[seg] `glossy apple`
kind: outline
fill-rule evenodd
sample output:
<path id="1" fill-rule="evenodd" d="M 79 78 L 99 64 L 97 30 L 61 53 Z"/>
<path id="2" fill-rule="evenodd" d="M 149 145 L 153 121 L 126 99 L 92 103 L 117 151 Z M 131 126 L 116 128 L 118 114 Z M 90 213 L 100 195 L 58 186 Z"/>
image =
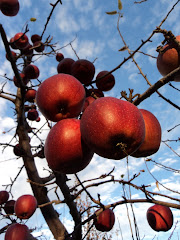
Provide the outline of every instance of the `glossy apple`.
<path id="1" fill-rule="evenodd" d="M 142 144 L 141 145 L 131 156 L 136 157 L 147 157 L 157 152 L 159 149 L 161 141 L 161 126 L 158 120 L 152 113 L 148 111 L 143 109 L 139 109 L 141 112 L 143 116 L 145 124 L 145 138 Z"/>
<path id="2" fill-rule="evenodd" d="M 144 140 L 145 136 L 145 125 L 142 114 L 136 106 L 129 102 L 111 97 L 104 97 L 96 100 L 89 105 L 82 115 L 81 122 L 81 133 L 83 139 L 92 150 L 99 155 L 105 158 L 114 159 L 121 159 L 127 156 L 135 151 L 141 145 Z"/>
<path id="3" fill-rule="evenodd" d="M 64 55 L 61 53 L 57 53 L 56 56 L 56 60 L 59 62 L 64 59 Z"/>
<path id="4" fill-rule="evenodd" d="M 39 72 L 40 74 L 39 69 L 36 65 L 30 64 L 24 68 L 24 73 L 27 78 L 32 79 L 37 79 L 39 76 Z"/>
<path id="5" fill-rule="evenodd" d="M 81 137 L 80 126 L 80 120 L 76 119 L 63 119 L 54 125 L 51 129 L 47 137 L 45 144 L 44 150 L 45 156 L 49 166 L 52 170 L 57 171 L 62 173 L 71 174 L 76 173 L 84 169 L 89 163 L 93 157 L 93 153 L 87 146 L 84 142 Z"/>
<path id="6" fill-rule="evenodd" d="M 102 232 L 106 232 L 110 231 L 113 227 L 115 222 L 115 216 L 113 210 L 109 209 L 106 209 L 98 215 L 94 221 L 95 226 L 97 230 Z"/>
<path id="7" fill-rule="evenodd" d="M 161 231 L 166 231 L 170 230 L 173 224 L 173 215 L 169 207 L 161 205 L 156 204 L 154 205 L 148 209 L 147 214 L 147 219 L 149 224 L 153 230 L 158 232 Z"/>
<path id="8" fill-rule="evenodd" d="M 108 74 L 108 71 L 101 71 L 101 73 L 100 71 L 96 77 L 96 85 L 99 90 L 104 91 L 108 91 L 112 89 L 114 87 L 115 83 L 115 79 L 113 75 L 111 74 L 110 74 L 106 76 L 104 75 Z M 106 77 L 103 77 L 104 76 Z"/>
<path id="9" fill-rule="evenodd" d="M 37 202 L 36 198 L 32 195 L 30 195 L 26 194 L 28 195 L 23 195 L 19 197 L 16 201 L 14 208 L 15 213 L 18 218 L 23 219 L 29 219 L 34 213 L 37 207 Z"/>
<path id="10" fill-rule="evenodd" d="M 29 80 L 25 75 L 24 73 L 21 73 L 19 74 L 21 78 L 23 83 L 25 84 L 23 85 L 28 85 L 26 84 L 30 81 Z M 19 84 L 17 79 L 15 75 L 13 78 L 13 81 L 16 87 L 20 87 L 20 84 Z"/>
<path id="11" fill-rule="evenodd" d="M 7 230 L 5 234 L 5 240 L 25 240 L 29 239 L 29 230 L 27 226 L 23 224 L 15 223 L 11 225 L 7 228 Z"/>
<path id="12" fill-rule="evenodd" d="M 26 48 L 28 46 L 29 42 L 27 35 L 21 32 L 20 32 L 16 34 L 15 33 L 14 39 L 14 43 L 17 48 L 20 49 Z"/>
<path id="13" fill-rule="evenodd" d="M 11 16 L 9 17 L 16 16 L 18 14 L 19 10 L 20 7 L 19 2 L 18 0 L 1 0 L 0 3 L 0 9 L 2 13 L 6 16 Z"/>
<path id="14" fill-rule="evenodd" d="M 51 77 L 50 77 L 43 82 L 41 84 L 37 91 L 36 96 L 36 102 L 39 108 L 39 109 L 46 118 L 52 121 L 56 122 L 65 118 L 71 118 L 78 117 L 83 107 L 84 102 L 85 98 L 85 90 L 83 86 L 77 79 L 70 75 L 66 74 L 58 74 Z"/>
<path id="15" fill-rule="evenodd" d="M 27 114 L 27 118 L 32 121 L 35 121 L 39 116 L 39 114 L 37 110 L 36 109 L 32 109 L 28 111 Z"/>
<path id="16" fill-rule="evenodd" d="M 4 208 L 5 213 L 8 214 L 13 214 L 14 212 L 14 210 L 15 200 L 10 200 L 6 202 L 3 208 Z"/>
<path id="17" fill-rule="evenodd" d="M 28 89 L 26 93 L 25 94 L 25 101 L 27 101 L 33 103 L 35 99 L 36 95 L 36 90 L 34 89 Z"/>
<path id="18" fill-rule="evenodd" d="M 95 68 L 93 63 L 85 59 L 80 59 L 76 61 L 72 64 L 71 70 L 71 74 L 76 78 L 83 84 L 87 84 L 89 85 L 93 79 L 95 72 Z"/>
<path id="19" fill-rule="evenodd" d="M 0 190 L 0 205 L 6 203 L 7 202 L 9 198 L 9 194 L 6 190 L 2 190 L 1 192 Z"/>
<path id="20" fill-rule="evenodd" d="M 166 76 L 166 75 L 180 66 L 180 59 L 179 54 L 175 47 L 173 43 L 171 43 L 164 46 L 163 49 L 162 53 L 159 53 L 157 59 L 157 67 L 159 71 L 162 76 Z M 180 75 L 175 77 L 174 81 L 180 81 Z M 180 35 L 176 36 L 176 38 L 179 42 L 180 40 Z"/>
<path id="21" fill-rule="evenodd" d="M 69 58 L 63 58 L 65 59 L 61 60 L 57 66 L 57 72 L 60 73 L 71 74 L 71 67 L 72 65 L 75 61 L 73 59 Z"/>

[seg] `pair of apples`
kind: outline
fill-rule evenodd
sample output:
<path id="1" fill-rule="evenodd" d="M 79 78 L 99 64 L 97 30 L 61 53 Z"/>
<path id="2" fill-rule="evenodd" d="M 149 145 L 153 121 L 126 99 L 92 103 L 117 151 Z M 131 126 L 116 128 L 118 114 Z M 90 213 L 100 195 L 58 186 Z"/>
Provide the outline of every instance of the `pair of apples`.
<path id="1" fill-rule="evenodd" d="M 158 151 L 161 140 L 161 127 L 157 119 L 153 114 L 146 110 L 139 110 L 136 106 L 129 102 L 111 97 L 104 97 L 97 99 L 88 106 L 82 114 L 81 119 L 77 119 L 82 111 L 86 96 L 84 86 L 74 77 L 68 74 L 57 74 L 45 80 L 40 86 L 36 94 L 36 102 L 42 114 L 48 119 L 57 123 L 51 129 L 46 140 L 45 147 L 45 156 L 49 166 L 52 170 L 64 173 L 75 173 L 85 168 L 91 160 L 94 153 L 106 158 L 119 160 L 129 155 L 136 157 L 146 157 Z"/>

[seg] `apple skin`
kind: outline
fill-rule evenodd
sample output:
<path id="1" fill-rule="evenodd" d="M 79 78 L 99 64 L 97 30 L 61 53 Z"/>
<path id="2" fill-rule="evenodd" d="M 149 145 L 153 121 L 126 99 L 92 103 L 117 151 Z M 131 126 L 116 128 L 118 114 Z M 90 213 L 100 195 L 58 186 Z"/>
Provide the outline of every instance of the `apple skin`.
<path id="1" fill-rule="evenodd" d="M 103 77 L 105 75 L 109 72 L 107 71 L 101 71 L 101 73 L 100 71 L 96 77 L 96 85 L 99 90 L 104 91 L 108 91 L 112 89 L 114 87 L 115 83 L 115 79 L 113 75 L 111 74 L 110 74 L 105 77 Z M 102 76 L 103 78 L 101 78 Z M 100 78 L 102 79 L 99 79 Z"/>
<path id="2" fill-rule="evenodd" d="M 24 155 L 24 151 L 22 147 L 18 144 L 16 144 L 13 149 L 13 151 L 16 156 L 20 156 L 20 157 Z"/>
<path id="3" fill-rule="evenodd" d="M 56 60 L 59 62 L 64 59 L 64 55 L 61 53 L 57 53 L 56 56 Z"/>
<path id="4" fill-rule="evenodd" d="M 100 90 L 96 88 L 89 88 L 91 89 L 86 89 L 86 92 L 87 96 L 92 96 L 97 98 L 102 97 L 104 97 L 104 93 Z"/>
<path id="5" fill-rule="evenodd" d="M 14 206 L 16 201 L 14 200 L 10 200 L 6 202 L 4 206 L 4 210 L 6 214 L 13 214 L 14 212 Z"/>
<path id="6" fill-rule="evenodd" d="M 11 225 L 7 228 L 7 230 L 5 234 L 5 240 L 25 240 L 29 239 L 30 232 L 29 231 L 28 227 L 26 225 L 17 223 L 15 223 Z"/>
<path id="7" fill-rule="evenodd" d="M 33 43 L 34 43 L 38 41 L 41 41 L 41 36 L 37 34 L 33 34 L 31 37 L 32 44 Z"/>
<path id="8" fill-rule="evenodd" d="M 28 44 L 25 48 L 21 49 L 21 54 L 25 55 L 26 56 L 32 56 L 33 55 L 33 51 L 32 47 L 34 47 L 30 44 Z"/>
<path id="9" fill-rule="evenodd" d="M 37 41 L 33 43 L 33 47 L 35 47 L 34 50 L 39 53 L 39 52 L 43 52 L 45 48 L 44 44 L 40 41 Z"/>
<path id="10" fill-rule="evenodd" d="M 41 83 L 41 84 L 37 91 L 36 96 L 36 102 L 42 114 L 48 119 L 52 121 L 56 122 L 65 118 L 71 118 L 78 117 L 83 107 L 84 102 L 85 98 L 85 90 L 83 86 L 77 79 L 70 75 L 66 74 L 59 74 L 52 76 Z"/>
<path id="11" fill-rule="evenodd" d="M 97 230 L 102 232 L 106 232 L 110 231 L 113 227 L 115 222 L 115 216 L 113 210 L 109 209 L 106 209 L 98 215 L 94 221 L 95 226 Z"/>
<path id="12" fill-rule="evenodd" d="M 35 98 L 36 96 L 36 92 L 38 92 L 34 89 L 28 89 L 26 93 L 25 94 L 25 101 L 27 101 L 33 103 L 34 103 Z"/>
<path id="13" fill-rule="evenodd" d="M 147 210 L 147 220 L 149 224 L 153 230 L 158 232 L 161 231 L 166 231 L 170 230 L 173 224 L 173 215 L 169 207 L 156 204 L 155 204 Z"/>
<path id="14" fill-rule="evenodd" d="M 16 34 L 15 33 L 14 40 L 15 42 L 14 43 L 17 48 L 20 49 L 26 48 L 28 46 L 29 42 L 27 35 L 21 32 L 20 32 Z"/>
<path id="15" fill-rule="evenodd" d="M 24 73 L 21 73 L 19 74 L 21 78 L 23 83 L 25 84 L 23 85 L 28 85 L 26 84 L 30 81 L 29 80 L 25 75 Z M 13 80 L 13 81 L 16 87 L 20 87 L 20 84 L 19 84 L 17 79 L 14 75 Z"/>
<path id="16" fill-rule="evenodd" d="M 39 69 L 36 65 L 30 64 L 24 68 L 24 73 L 27 78 L 32 79 L 37 79 L 39 77 L 40 71 L 39 73 Z"/>
<path id="17" fill-rule="evenodd" d="M 57 66 L 57 72 L 59 73 L 70 74 L 71 76 L 71 69 L 72 65 L 75 61 L 73 59 L 69 58 L 63 58 L 65 59 L 61 60 Z"/>
<path id="18" fill-rule="evenodd" d="M 16 60 L 17 54 L 13 51 L 11 51 L 12 56 L 14 60 L 15 62 Z M 6 58 L 9 62 L 10 60 L 8 56 L 6 52 Z"/>
<path id="19" fill-rule="evenodd" d="M 159 149 L 161 141 L 161 126 L 158 120 L 152 113 L 148 111 L 143 109 L 139 109 L 141 112 L 143 116 L 145 124 L 145 138 L 142 144 L 141 145 L 131 156 L 139 158 L 140 157 L 147 157 L 157 152 Z"/>
<path id="20" fill-rule="evenodd" d="M 89 85 L 93 79 L 95 72 L 95 68 L 93 63 L 85 59 L 79 59 L 72 64 L 71 69 L 71 74 L 81 82 L 82 84 Z"/>
<path id="21" fill-rule="evenodd" d="M 32 109 L 28 111 L 27 114 L 27 118 L 32 121 L 35 121 L 39 116 L 39 114 L 37 110 L 36 109 Z"/>
<path id="22" fill-rule="evenodd" d="M 18 0 L 1 0 L 0 3 L 0 9 L 2 13 L 6 16 L 12 17 L 17 15 L 19 11 L 20 7 L 19 2 Z"/>
<path id="23" fill-rule="evenodd" d="M 82 111 L 83 113 L 87 107 L 93 102 L 97 99 L 93 98 L 95 97 L 89 96 L 85 98 L 85 100 Z"/>
<path id="24" fill-rule="evenodd" d="M 1 205 L 7 202 L 9 198 L 9 194 L 6 190 L 2 190 L 1 192 L 0 190 L 0 205 Z"/>
<path id="25" fill-rule="evenodd" d="M 37 202 L 36 198 L 32 195 L 26 194 L 28 195 L 23 195 L 19 197 L 16 201 L 15 205 L 14 206 L 14 211 L 17 217 L 21 219 L 29 219 L 34 213 L 37 207 Z"/>
<path id="26" fill-rule="evenodd" d="M 71 119 L 67 118 L 69 119 L 64 119 L 56 123 L 51 129 L 47 137 L 44 148 L 44 151 L 46 159 L 50 168 L 55 171 L 67 174 L 73 174 L 78 172 L 84 169 L 90 162 L 93 156 L 93 153 L 84 142 L 81 137 L 80 126 L 80 119 Z"/>
<path id="27" fill-rule="evenodd" d="M 162 76 L 166 76 L 166 75 L 180 66 L 180 58 L 178 52 L 175 48 L 173 43 L 169 44 L 168 44 L 163 47 L 163 53 L 159 53 L 157 59 L 157 66 L 158 70 Z M 179 75 L 174 78 L 174 81 L 180 82 L 180 77 Z M 180 35 L 176 36 L 176 38 L 179 42 L 180 40 Z"/>
<path id="28" fill-rule="evenodd" d="M 81 120 L 81 133 L 83 139 L 92 150 L 100 156 L 106 158 L 119 160 L 134 152 L 141 145 L 144 140 L 145 136 L 145 125 L 142 114 L 136 106 L 129 102 L 112 97 L 102 97 L 91 103 L 82 115 Z"/>

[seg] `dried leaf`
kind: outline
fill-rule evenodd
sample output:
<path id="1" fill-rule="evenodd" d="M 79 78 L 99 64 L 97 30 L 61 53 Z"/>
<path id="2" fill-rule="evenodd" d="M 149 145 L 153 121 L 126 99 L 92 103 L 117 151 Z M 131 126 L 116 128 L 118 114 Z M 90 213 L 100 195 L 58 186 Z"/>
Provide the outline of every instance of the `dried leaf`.
<path id="1" fill-rule="evenodd" d="M 113 15 L 117 14 L 117 11 L 112 11 L 111 12 L 107 12 L 105 13 L 109 15 Z"/>
<path id="2" fill-rule="evenodd" d="M 118 0 L 118 9 L 121 10 L 122 10 L 122 4 L 121 0 Z"/>
<path id="3" fill-rule="evenodd" d="M 124 51 L 128 49 L 128 47 L 127 46 L 123 46 L 122 48 L 117 51 Z"/>
<path id="4" fill-rule="evenodd" d="M 159 191 L 160 191 L 159 186 L 159 184 L 157 180 L 156 182 L 156 186 Z"/>
<path id="5" fill-rule="evenodd" d="M 36 20 L 36 18 L 30 18 L 31 23 L 32 22 L 35 22 Z"/>

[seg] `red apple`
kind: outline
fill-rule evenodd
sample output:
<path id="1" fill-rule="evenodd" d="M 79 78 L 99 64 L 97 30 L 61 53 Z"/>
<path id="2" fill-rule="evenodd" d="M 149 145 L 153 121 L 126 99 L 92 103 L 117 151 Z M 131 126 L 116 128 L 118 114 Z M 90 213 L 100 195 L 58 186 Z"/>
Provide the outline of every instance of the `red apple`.
<path id="1" fill-rule="evenodd" d="M 37 41 L 33 43 L 33 47 L 36 47 L 33 49 L 37 52 L 43 52 L 45 48 L 44 44 L 40 41 Z"/>
<path id="2" fill-rule="evenodd" d="M 26 194 L 28 195 L 23 195 L 19 197 L 16 201 L 14 208 L 15 213 L 18 218 L 23 219 L 29 219 L 34 213 L 37 207 L 37 202 L 36 198 L 32 195 L 30 195 Z"/>
<path id="3" fill-rule="evenodd" d="M 14 206 L 16 201 L 14 200 L 10 200 L 6 202 L 4 206 L 4 210 L 6 214 L 13 214 L 14 212 Z"/>
<path id="4" fill-rule="evenodd" d="M 28 89 L 26 93 L 25 94 L 25 101 L 27 101 L 33 103 L 35 99 L 36 95 L 36 90 L 34 89 Z"/>
<path id="5" fill-rule="evenodd" d="M 0 205 L 1 205 L 7 202 L 9 198 L 9 193 L 5 190 L 1 191 L 0 192 Z"/>
<path id="6" fill-rule="evenodd" d="M 129 102 L 111 97 L 104 97 L 98 99 L 91 103 L 88 107 L 84 112 L 81 119 L 81 133 L 83 139 L 92 150 L 99 155 L 105 158 L 114 159 L 121 159 L 127 156 L 135 151 L 141 145 L 144 140 L 145 136 L 145 125 L 142 114 L 136 106 Z"/>
<path id="7" fill-rule="evenodd" d="M 67 174 L 71 174 L 76 173 L 84 169 L 89 163 L 93 157 L 93 153 L 87 146 L 84 142 L 81 137 L 80 126 L 80 120 L 76 119 L 63 119 L 54 125 L 51 129 L 47 137 L 45 144 L 44 150 L 45 156 L 49 166 L 52 170 Z"/>
<path id="8" fill-rule="evenodd" d="M 30 81 L 29 80 L 25 75 L 24 73 L 20 73 L 20 78 L 21 76 L 22 82 L 25 84 L 23 85 L 28 85 L 26 84 Z M 14 75 L 13 80 L 13 81 L 16 87 L 20 87 L 20 84 L 19 84 L 17 79 Z"/>
<path id="9" fill-rule="evenodd" d="M 39 109 L 46 118 L 52 121 L 56 122 L 65 118 L 71 118 L 78 117 L 82 109 L 84 103 L 85 97 L 85 90 L 83 86 L 77 79 L 70 75 L 66 74 L 57 74 L 47 79 L 43 82 L 41 84 L 37 91 L 36 96 L 36 102 L 39 108 Z"/>
<path id="10" fill-rule="evenodd" d="M 26 56 L 32 56 L 33 55 L 33 51 L 32 47 L 34 47 L 30 44 L 28 44 L 25 48 L 21 49 L 21 54 L 25 55 Z"/>
<path id="11" fill-rule="evenodd" d="M 93 102 L 97 99 L 93 98 L 95 97 L 89 96 L 85 98 L 85 100 L 82 111 L 83 113 L 87 107 Z"/>
<path id="12" fill-rule="evenodd" d="M 41 122 L 39 121 L 41 120 L 39 116 L 36 120 L 36 122 Z"/>
<path id="13" fill-rule="evenodd" d="M 20 32 L 16 34 L 15 33 L 14 39 L 14 43 L 17 48 L 20 49 L 26 48 L 28 46 L 29 42 L 27 35 L 21 32 Z"/>
<path id="14" fill-rule="evenodd" d="M 108 74 L 108 71 L 101 71 L 101 73 L 100 71 L 96 77 L 96 85 L 99 90 L 104 91 L 108 91 L 112 89 L 114 87 L 115 83 L 115 79 L 113 75 L 111 74 L 110 74 L 106 76 L 104 75 Z M 103 77 L 104 76 L 106 77 Z"/>
<path id="15" fill-rule="evenodd" d="M 113 210 L 109 209 L 107 209 L 105 210 L 98 215 L 94 221 L 95 226 L 97 230 L 102 232 L 106 232 L 110 231 L 113 227 L 115 222 L 115 216 Z"/>
<path id="16" fill-rule="evenodd" d="M 37 79 L 39 76 L 39 68 L 36 66 L 32 64 L 27 65 L 24 69 L 24 73 L 27 78 L 32 79 Z"/>
<path id="17" fill-rule="evenodd" d="M 147 157 L 157 152 L 159 149 L 161 141 L 161 126 L 159 122 L 155 116 L 150 112 L 146 110 L 142 109 L 139 109 L 141 112 L 143 116 L 145 124 L 145 138 L 142 144 L 141 145 L 131 156 L 136 157 Z"/>
<path id="18" fill-rule="evenodd" d="M 57 53 L 56 56 L 56 60 L 59 62 L 64 59 L 64 55 L 61 53 Z"/>
<path id="19" fill-rule="evenodd" d="M 156 204 L 154 205 L 148 209 L 147 214 L 147 219 L 149 224 L 153 230 L 158 232 L 161 231 L 166 231 L 170 230 L 173 224 L 173 215 L 169 207 Z"/>
<path id="20" fill-rule="evenodd" d="M 19 11 L 20 5 L 19 6 L 19 1 L 17 0 L 1 0 L 0 3 L 0 9 L 2 13 L 6 16 L 16 16 Z"/>
<path id="21" fill-rule="evenodd" d="M 57 67 L 57 72 L 60 73 L 71 74 L 71 67 L 72 65 L 75 61 L 73 59 L 69 58 L 64 58 L 64 59 L 60 61 Z"/>
<path id="22" fill-rule="evenodd" d="M 13 51 L 11 51 L 11 54 L 15 62 L 17 55 L 14 51 Z M 10 60 L 8 56 L 6 52 L 6 58 L 9 62 Z"/>
<path id="23" fill-rule="evenodd" d="M 72 64 L 71 70 L 71 74 L 75 77 L 83 84 L 87 84 L 89 85 L 93 79 L 95 72 L 95 68 L 93 63 L 85 59 L 80 59 L 76 61 Z"/>
<path id="24" fill-rule="evenodd" d="M 87 92 L 87 96 L 92 96 L 96 98 L 103 97 L 104 97 L 104 93 L 100 90 L 95 88 L 89 88 L 91 89 L 87 89 L 86 94 Z"/>
<path id="25" fill-rule="evenodd" d="M 32 121 L 35 121 L 39 116 L 39 114 L 37 110 L 36 109 L 32 109 L 28 111 L 27 114 L 27 118 Z"/>
<path id="26" fill-rule="evenodd" d="M 157 67 L 159 71 L 162 76 L 166 76 L 166 75 L 180 66 L 180 59 L 178 51 L 176 49 L 174 44 L 173 43 L 169 43 L 171 44 L 168 44 L 163 47 L 163 51 L 158 54 L 157 61 Z M 174 81 L 180 81 L 180 75 L 175 77 Z M 176 38 L 179 42 L 180 40 L 180 35 L 176 36 Z"/>
<path id="27" fill-rule="evenodd" d="M 15 49 L 19 49 L 15 46 L 14 41 L 14 37 L 12 37 L 9 42 L 10 42 L 10 44 L 11 48 Z"/>
<path id="28" fill-rule="evenodd" d="M 33 44 L 34 43 L 38 41 L 41 41 L 41 36 L 37 34 L 35 34 L 31 36 L 31 40 Z"/>
<path id="29" fill-rule="evenodd" d="M 30 233 L 28 227 L 25 225 L 24 224 L 15 223 L 11 225 L 10 225 L 7 230 L 5 234 L 5 240 L 25 240 L 29 239 L 29 238 Z"/>

